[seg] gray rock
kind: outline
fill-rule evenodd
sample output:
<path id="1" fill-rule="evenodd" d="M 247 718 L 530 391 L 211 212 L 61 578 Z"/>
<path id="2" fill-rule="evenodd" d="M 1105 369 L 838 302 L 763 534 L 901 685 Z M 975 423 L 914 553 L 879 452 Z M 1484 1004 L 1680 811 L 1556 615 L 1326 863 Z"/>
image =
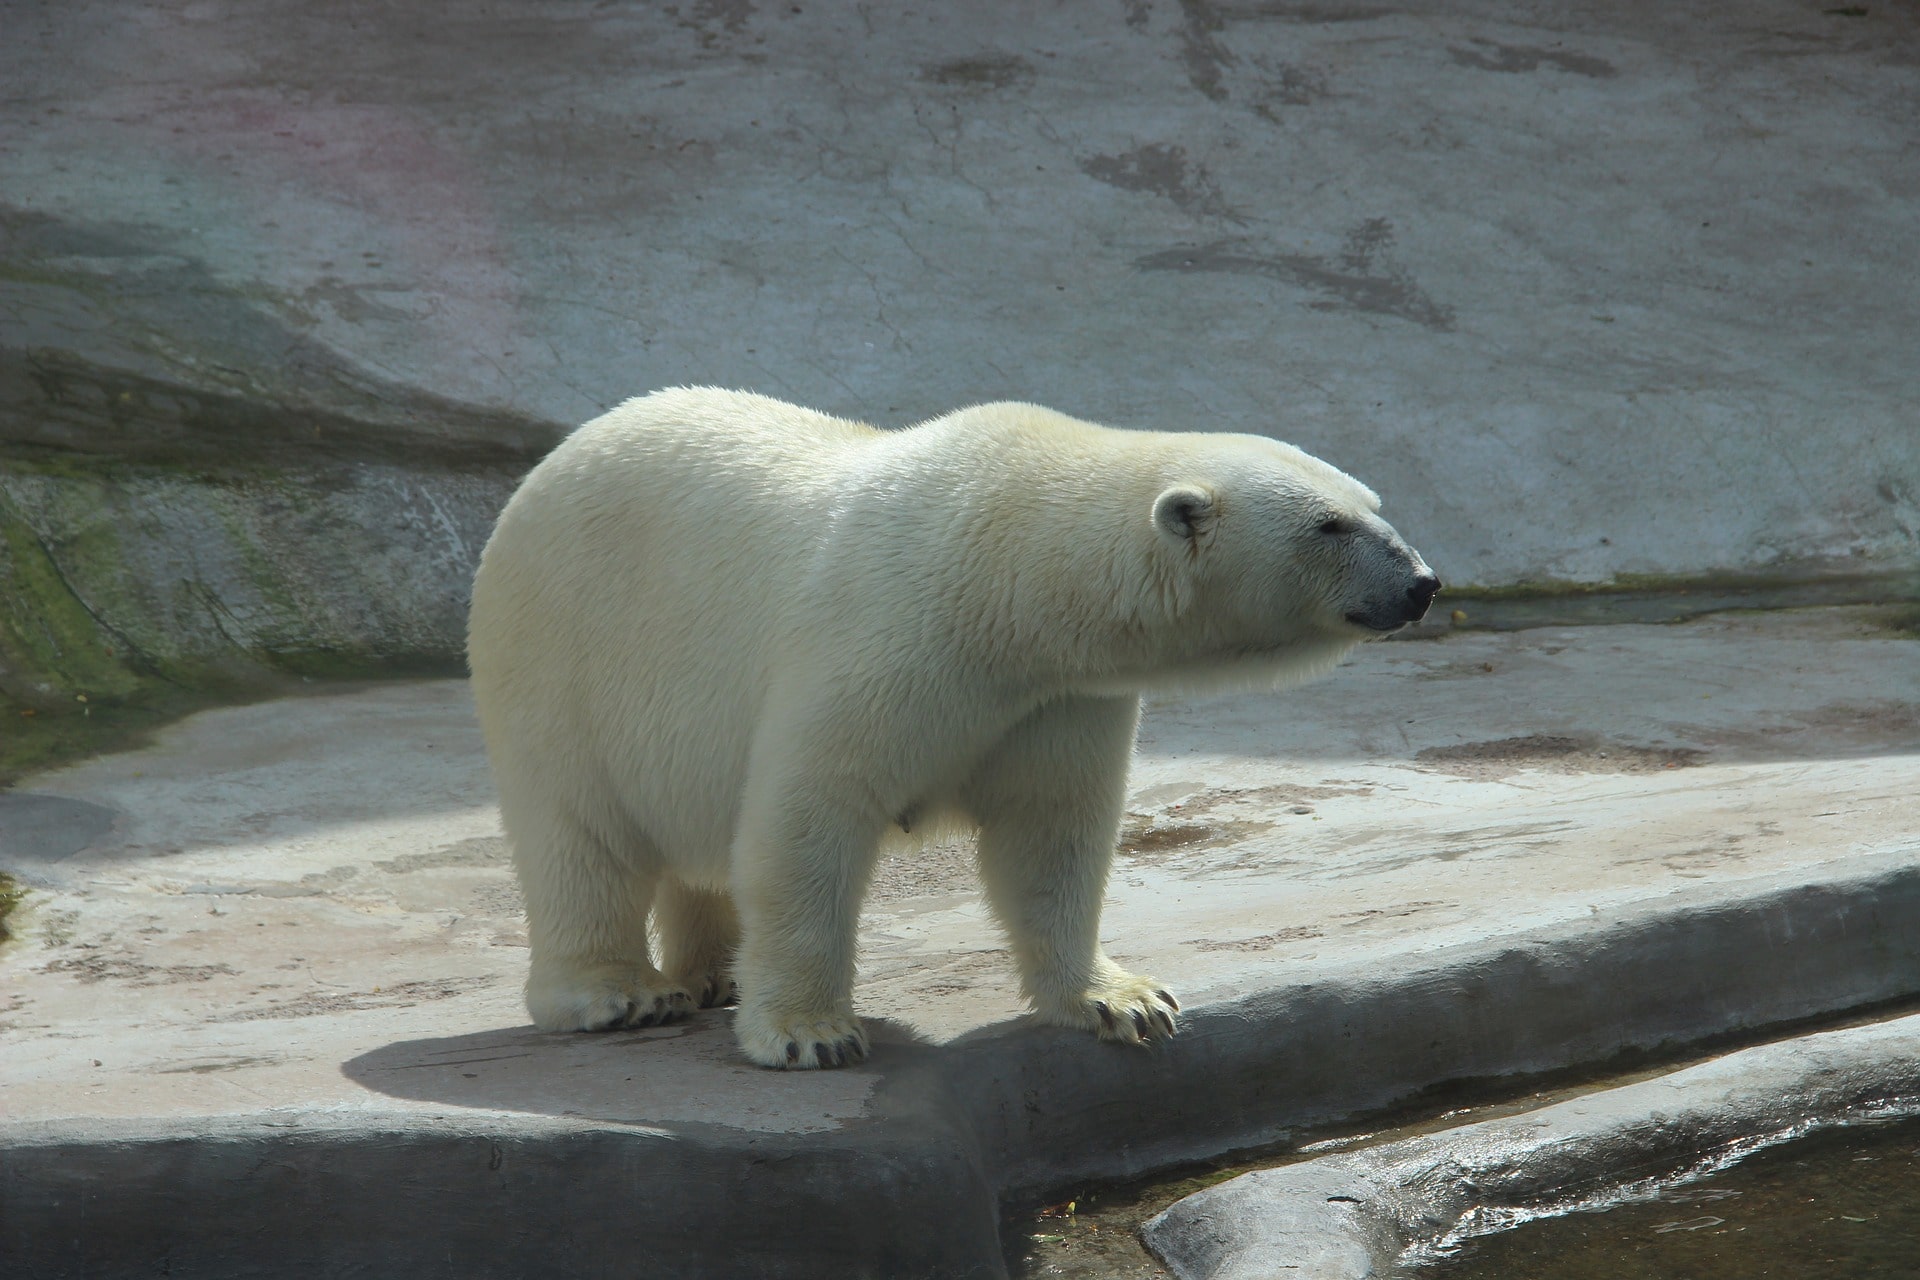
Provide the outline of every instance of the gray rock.
<path id="1" fill-rule="evenodd" d="M 1408 1250 L 1431 1250 L 1517 1210 L 1537 1211 L 1608 1199 L 1661 1182 L 1715 1170 L 1771 1143 L 1862 1117 L 1920 1113 L 1920 1016 L 1797 1038 L 1732 1054 L 1646 1082 L 1599 1092 L 1519 1115 L 1242 1176 L 1181 1200 L 1145 1225 L 1142 1236 L 1181 1280 L 1266 1280 L 1283 1275 L 1308 1280 L 1363 1280 L 1395 1274 L 1395 1264 Z"/>
<path id="2" fill-rule="evenodd" d="M 478 3 L 341 12 L 278 0 L 227 11 L 184 0 L 125 7 L 79 0 L 18 17 L 0 58 L 10 96 L 0 126 L 0 463 L 6 470 L 144 465 L 171 471 L 156 487 L 112 475 L 116 514 L 138 527 L 152 503 L 225 505 L 241 527 L 186 537 L 183 560 L 235 560 L 290 493 L 353 490 L 308 504 L 307 554 L 240 573 L 165 573 L 132 553 L 123 570 L 142 592 L 197 591 L 205 609 L 118 598 L 97 607 L 105 625 L 202 654 L 287 643 L 352 654 L 453 653 L 460 588 L 436 538 L 384 536 L 448 472 L 479 488 L 452 518 L 470 545 L 513 477 L 563 430 L 629 395 L 673 382 L 741 385 L 893 425 L 987 397 L 1026 397 L 1113 423 L 1273 432 L 1364 475 L 1451 584 L 1909 574 L 1920 562 L 1920 378 L 1908 268 L 1920 251 L 1906 98 L 1920 34 L 1900 11 L 1634 4 L 1553 20 L 1489 1 L 1356 9 L 1176 4 L 896 10 L 842 4 L 549 5 L 511 20 Z M 361 601 L 363 559 L 419 603 Z M 70 529 L 13 511 L 60 560 Z M 284 587 L 300 598 L 256 626 L 262 597 Z"/>

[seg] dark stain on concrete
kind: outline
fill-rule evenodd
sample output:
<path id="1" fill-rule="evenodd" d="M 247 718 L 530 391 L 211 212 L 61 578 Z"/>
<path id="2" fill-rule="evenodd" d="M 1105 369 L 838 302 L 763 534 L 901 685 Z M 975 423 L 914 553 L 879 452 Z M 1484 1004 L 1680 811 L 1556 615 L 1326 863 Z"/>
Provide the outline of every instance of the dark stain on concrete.
<path id="1" fill-rule="evenodd" d="M 350 864 L 304 875 L 299 882 L 275 881 L 242 881 L 200 882 L 180 888 L 180 894 L 200 896 L 252 896 L 278 899 L 326 896 L 356 877 L 358 868 Z"/>
<path id="2" fill-rule="evenodd" d="M 169 1066 L 151 1068 L 153 1074 L 206 1074 L 245 1069 L 254 1067 L 278 1065 L 283 1059 L 277 1057 L 236 1055 L 195 1060 Z"/>
<path id="3" fill-rule="evenodd" d="M 376 988 L 370 991 L 310 995 L 295 1000 L 237 1011 L 210 1018 L 209 1022 L 225 1023 L 272 1019 L 288 1019 L 375 1008 L 402 1008 L 451 998 L 491 986 L 497 981 L 497 976 L 489 974 L 403 982 Z"/>
<path id="4" fill-rule="evenodd" d="M 1326 936 L 1323 930 L 1309 926 L 1294 926 L 1270 933 L 1241 939 L 1225 940 L 1195 939 L 1186 943 L 1201 952 L 1256 952 L 1268 950 L 1282 942 L 1317 939 Z"/>
<path id="5" fill-rule="evenodd" d="M 1503 73 L 1527 73 L 1546 66 L 1568 73 L 1598 79 L 1613 78 L 1619 72 L 1612 64 L 1598 57 L 1533 46 L 1511 45 L 1475 38 L 1471 42 L 1477 49 L 1450 47 L 1448 52 L 1459 65 Z"/>
<path id="6" fill-rule="evenodd" d="M 1195 248 L 1166 250 L 1137 259 L 1138 270 L 1263 276 L 1324 295 L 1323 301 L 1312 304 L 1316 309 L 1343 308 L 1408 320 L 1439 332 L 1454 329 L 1455 310 L 1428 297 L 1402 268 L 1383 260 L 1392 243 L 1391 223 L 1384 219 L 1369 219 L 1350 231 L 1339 257 L 1332 259 L 1301 253 L 1262 253 L 1245 241 L 1226 240 Z"/>
<path id="7" fill-rule="evenodd" d="M 1655 748 L 1609 742 L 1595 738 L 1539 734 L 1424 749 L 1415 754 L 1415 760 L 1444 772 L 1477 780 L 1496 780 L 1526 769 L 1572 774 L 1599 773 L 1642 773 L 1698 765 L 1706 753 L 1695 748 Z"/>
<path id="8" fill-rule="evenodd" d="M 1121 189 L 1159 195 L 1170 200 L 1183 211 L 1240 220 L 1225 201 L 1220 189 L 1202 163 L 1190 163 L 1185 149 L 1177 145 L 1147 144 L 1118 155 L 1100 155 L 1081 161 L 1082 171 L 1095 179 Z"/>
<path id="9" fill-rule="evenodd" d="M 1136 819 L 1123 831 L 1118 847 L 1118 853 L 1139 857 L 1165 854 L 1197 846 L 1227 847 L 1274 828 L 1274 822 L 1243 820 L 1220 822 L 1172 822 L 1161 824 Z"/>
<path id="10" fill-rule="evenodd" d="M 1299 4 L 1264 4 L 1255 6 L 1248 15 L 1306 25 L 1328 25 L 1372 21 L 1391 15 L 1396 11 L 1388 7 Z"/>
<path id="11" fill-rule="evenodd" d="M 745 29 L 748 21 L 755 11 L 755 5 L 749 0 L 698 0 L 693 9 L 693 15 L 696 21 L 721 23 L 729 32 L 738 33 Z"/>
<path id="12" fill-rule="evenodd" d="M 1223 3 L 1212 0 L 1180 0 L 1181 21 L 1177 31 L 1181 62 L 1193 87 L 1214 102 L 1226 102 L 1230 96 L 1226 83 L 1226 72 L 1239 61 L 1221 38 L 1229 23 L 1237 21 L 1275 21 L 1303 25 L 1318 25 L 1373 21 L 1393 14 L 1392 8 L 1373 6 L 1347 6 L 1315 4 Z M 1130 27 L 1145 28 L 1148 15 L 1145 5 L 1131 6 L 1125 19 Z"/>
<path id="13" fill-rule="evenodd" d="M 1034 65 L 1015 54 L 987 53 L 958 58 L 930 65 L 922 69 L 922 78 L 942 85 L 975 90 L 1004 90 L 1024 87 L 1032 83 L 1036 76 Z"/>
<path id="14" fill-rule="evenodd" d="M 1349 785 L 1275 785 L 1257 788 L 1230 788 L 1205 792 L 1192 797 L 1179 807 L 1181 815 L 1189 819 L 1225 806 L 1251 807 L 1262 810 L 1308 806 L 1317 801 L 1345 797 L 1364 797 L 1372 795 L 1374 788 L 1366 784 Z"/>
<path id="15" fill-rule="evenodd" d="M 152 965 L 120 957 L 111 957 L 89 953 L 57 960 L 41 967 L 40 971 L 46 973 L 71 973 L 81 984 L 88 985 L 111 980 L 139 987 L 207 981 L 217 976 L 237 976 L 239 971 L 224 963 L 204 965 Z"/>
<path id="16" fill-rule="evenodd" d="M 1348 921 L 1348 927 L 1370 923 L 1377 920 L 1401 918 L 1434 909 L 1456 907 L 1459 903 L 1443 900 L 1421 900 L 1388 907 L 1364 909 L 1359 911 L 1341 913 L 1333 918 Z"/>
<path id="17" fill-rule="evenodd" d="M 1224 82 L 1224 70 L 1235 62 L 1234 56 L 1218 38 L 1225 25 L 1225 18 L 1209 0 L 1181 0 L 1182 22 L 1178 32 L 1181 48 L 1181 60 L 1192 86 L 1213 101 L 1225 101 L 1229 97 Z"/>
<path id="18" fill-rule="evenodd" d="M 503 837 L 468 838 L 428 852 L 404 855 L 391 860 L 377 861 L 372 864 L 377 870 L 399 874 L 442 868 L 505 865 L 509 860 L 509 854 Z"/>
<path id="19" fill-rule="evenodd" d="M 1264 79 L 1262 92 L 1254 105 L 1255 113 L 1277 123 L 1283 107 L 1308 105 L 1329 95 L 1329 84 L 1324 74 L 1311 68 L 1285 63 L 1262 65 Z"/>
<path id="20" fill-rule="evenodd" d="M 1778 714 L 1771 723 L 1728 725 L 1676 723 L 1673 730 L 1737 759 L 1842 758 L 1855 755 L 1920 749 L 1920 704 L 1891 698 L 1871 705 L 1837 704 Z"/>
<path id="21" fill-rule="evenodd" d="M 0 793 L 0 859 L 17 864 L 58 862 L 96 843 L 110 832 L 116 816 L 114 811 L 101 805 L 65 797 L 24 792 Z"/>
<path id="22" fill-rule="evenodd" d="M 696 0 L 685 18 L 680 19 L 680 25 L 697 33 L 703 47 L 711 49 L 719 45 L 725 38 L 744 34 L 756 7 L 750 0 Z M 668 9 L 671 16 L 676 10 Z"/>

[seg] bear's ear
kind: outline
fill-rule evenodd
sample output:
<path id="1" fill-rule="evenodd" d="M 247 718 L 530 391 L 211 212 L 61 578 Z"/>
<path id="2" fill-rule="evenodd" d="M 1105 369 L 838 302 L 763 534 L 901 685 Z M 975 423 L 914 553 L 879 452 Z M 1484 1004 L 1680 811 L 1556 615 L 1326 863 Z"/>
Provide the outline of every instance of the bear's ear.
<path id="1" fill-rule="evenodd" d="M 1194 544 L 1210 530 L 1216 520 L 1217 510 L 1214 495 L 1208 490 L 1192 485 L 1177 485 L 1162 492 L 1153 505 L 1153 521 L 1162 534 L 1180 542 Z"/>

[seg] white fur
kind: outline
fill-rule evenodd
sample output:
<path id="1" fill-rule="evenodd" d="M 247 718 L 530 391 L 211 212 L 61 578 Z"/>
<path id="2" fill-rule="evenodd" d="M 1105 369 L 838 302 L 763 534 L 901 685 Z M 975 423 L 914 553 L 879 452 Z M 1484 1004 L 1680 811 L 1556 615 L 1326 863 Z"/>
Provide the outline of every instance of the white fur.
<path id="1" fill-rule="evenodd" d="M 532 953 L 528 1008 L 543 1029 L 587 1029 L 667 1020 L 740 989 L 737 1037 L 750 1058 L 770 1067 L 832 1065 L 864 1057 L 867 1042 L 851 1007 L 858 909 L 882 840 L 958 822 L 977 830 L 982 878 L 1039 1017 L 1130 1042 L 1173 1031 L 1173 1000 L 1105 958 L 1096 937 L 1143 688 L 1224 680 L 1271 685 L 1327 666 L 1369 633 L 1345 615 L 1399 589 L 1419 560 L 1375 514 L 1378 498 L 1341 472 L 1289 446 L 1255 436 L 1115 431 L 1020 403 L 973 407 L 904 431 L 884 432 L 747 393 L 681 388 L 630 401 L 575 432 L 532 472 L 500 518 L 475 582 L 470 643 L 474 688 L 528 912 Z M 659 938 L 658 968 L 646 945 L 649 909 Z M 1357 531 L 1335 538 L 1318 527 L 1336 517 Z"/>

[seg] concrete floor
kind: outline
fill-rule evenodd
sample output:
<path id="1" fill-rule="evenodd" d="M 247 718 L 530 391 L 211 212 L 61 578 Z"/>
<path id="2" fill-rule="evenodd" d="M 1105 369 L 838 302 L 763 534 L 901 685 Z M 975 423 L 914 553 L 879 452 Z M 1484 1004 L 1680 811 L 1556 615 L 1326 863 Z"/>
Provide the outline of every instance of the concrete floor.
<path id="1" fill-rule="evenodd" d="M 1368 646 L 1330 679 L 1282 695 L 1153 704 L 1146 719 L 1104 927 L 1113 954 L 1173 987 L 1190 1011 L 1189 1030 L 1161 1051 L 1130 1051 L 1024 1025 L 1007 959 L 959 846 L 884 865 L 867 908 L 858 1006 L 877 1031 L 873 1061 L 859 1069 L 793 1076 L 754 1070 L 734 1054 L 725 1011 L 668 1028 L 593 1037 L 533 1033 L 520 1006 L 526 938 L 463 682 L 394 683 L 206 713 L 173 727 L 150 749 L 96 759 L 0 794 L 0 864 L 32 890 L 14 942 L 0 950 L 0 1186 L 16 1208 L 1 1242 L 58 1274 L 79 1256 L 28 1226 L 86 1199 L 89 1175 L 112 1181 L 119 1209 L 202 1274 L 221 1274 L 218 1249 L 169 1216 L 178 1206 L 253 1190 L 236 1208 L 260 1233 L 312 1233 L 225 1159 L 383 1171 L 411 1187 L 406 1213 L 445 1213 L 449 1184 L 413 1143 L 509 1151 L 524 1181 L 489 1186 L 502 1203 L 384 1250 L 448 1258 L 506 1224 L 535 1240 L 646 1191 L 697 1216 L 657 1232 L 682 1246 L 713 1186 L 792 1211 L 800 1194 L 894 1209 L 878 1222 L 821 1210 L 805 1241 L 736 1238 L 770 1274 L 803 1274 L 858 1259 L 996 1273 L 998 1199 L 1080 1177 L 1135 1175 L 1392 1104 L 1445 1079 L 1543 1070 L 1909 994 L 1920 988 L 1920 890 L 1911 802 L 1920 773 L 1920 648 L 1891 609 L 1710 616 L 1687 624 L 1470 633 Z M 329 1212 L 371 1214 L 328 1250 L 384 1239 L 370 1171 Z M 584 1267 L 619 1245 L 588 1233 L 551 1246 Z M 789 1182 L 728 1183 L 768 1159 L 787 1162 Z"/>

